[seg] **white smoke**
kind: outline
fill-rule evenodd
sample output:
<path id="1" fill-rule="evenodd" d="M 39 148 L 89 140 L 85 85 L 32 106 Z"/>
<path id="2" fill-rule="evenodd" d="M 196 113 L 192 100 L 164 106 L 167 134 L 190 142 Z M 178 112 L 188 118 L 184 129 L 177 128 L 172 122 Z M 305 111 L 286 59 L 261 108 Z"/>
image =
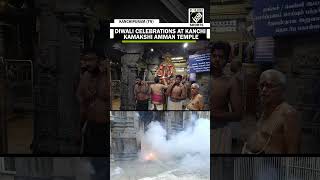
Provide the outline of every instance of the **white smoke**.
<path id="1" fill-rule="evenodd" d="M 199 170 L 203 171 L 204 170 L 209 172 L 210 168 L 210 123 L 208 119 L 197 119 L 196 120 L 194 116 L 191 121 L 184 130 L 174 135 L 171 135 L 170 139 L 167 140 L 167 134 L 166 130 L 162 127 L 158 121 L 154 121 L 149 124 L 148 129 L 144 134 L 142 138 L 142 149 L 141 153 L 140 158 L 143 159 L 151 153 L 157 161 L 169 163 L 175 163 L 178 168 L 182 168 L 186 170 L 198 171 Z"/>

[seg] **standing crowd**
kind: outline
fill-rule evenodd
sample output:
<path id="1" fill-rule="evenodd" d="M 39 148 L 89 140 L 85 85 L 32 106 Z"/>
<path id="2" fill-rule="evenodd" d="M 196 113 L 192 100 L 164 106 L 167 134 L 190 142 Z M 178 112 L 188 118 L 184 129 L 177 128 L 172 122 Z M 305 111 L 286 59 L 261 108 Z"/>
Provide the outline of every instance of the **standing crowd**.
<path id="1" fill-rule="evenodd" d="M 192 83 L 185 78 L 180 75 L 176 75 L 175 77 L 171 77 L 168 81 L 164 80 L 162 84 L 159 77 L 155 77 L 153 82 L 147 82 L 142 80 L 139 76 L 136 81 L 134 89 L 134 93 L 136 104 L 136 110 L 204 110 L 204 102 L 203 97 L 200 93 L 200 86 L 196 83 Z"/>

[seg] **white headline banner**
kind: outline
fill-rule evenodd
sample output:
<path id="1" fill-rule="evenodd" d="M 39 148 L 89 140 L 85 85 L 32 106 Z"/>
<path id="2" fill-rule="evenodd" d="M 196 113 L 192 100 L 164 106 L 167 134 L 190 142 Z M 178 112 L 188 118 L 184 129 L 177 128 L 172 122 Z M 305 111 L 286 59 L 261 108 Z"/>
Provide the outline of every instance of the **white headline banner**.
<path id="1" fill-rule="evenodd" d="M 110 23 L 110 27 L 113 28 L 130 27 L 164 27 L 162 28 L 169 27 L 167 28 L 171 27 L 188 28 L 202 27 L 206 28 L 210 28 L 210 23 L 201 23 L 197 24 L 189 23 Z"/>

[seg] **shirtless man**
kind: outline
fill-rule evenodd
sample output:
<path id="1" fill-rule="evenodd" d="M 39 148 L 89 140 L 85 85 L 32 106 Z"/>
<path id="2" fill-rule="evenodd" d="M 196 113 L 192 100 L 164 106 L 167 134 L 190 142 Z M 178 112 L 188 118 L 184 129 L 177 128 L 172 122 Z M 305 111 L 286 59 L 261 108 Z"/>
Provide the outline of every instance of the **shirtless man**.
<path id="1" fill-rule="evenodd" d="M 168 88 L 167 83 L 168 82 L 164 81 L 165 84 L 161 84 L 160 82 L 160 78 L 159 77 L 155 77 L 154 80 L 155 84 L 151 84 L 150 87 L 150 93 L 153 106 L 152 110 L 163 110 L 164 98 L 164 90 Z"/>
<path id="2" fill-rule="evenodd" d="M 242 62 L 238 60 L 232 60 L 230 64 L 230 70 L 233 74 L 233 78 L 238 81 L 239 86 L 240 88 L 240 92 L 244 92 L 242 91 L 245 90 L 245 74 L 242 68 Z M 246 100 L 244 96 L 240 96 L 242 97 L 242 103 L 243 107 L 245 106 Z M 246 109 L 242 109 L 244 110 Z"/>
<path id="3" fill-rule="evenodd" d="M 200 93 L 199 95 L 199 85 L 195 83 L 194 82 L 191 86 L 191 99 L 186 108 L 186 110 L 203 110 L 204 106 L 203 97 Z"/>
<path id="4" fill-rule="evenodd" d="M 183 100 L 186 99 L 186 90 L 185 86 L 181 83 L 182 77 L 181 75 L 176 75 L 176 78 L 174 82 L 168 87 L 167 91 L 167 95 L 168 95 L 170 100 L 168 103 L 168 110 L 182 110 Z"/>
<path id="5" fill-rule="evenodd" d="M 242 65 L 241 61 L 235 60 L 233 60 L 230 64 L 230 70 L 234 75 L 235 77 L 241 81 L 243 81 L 243 78 Z"/>
<path id="6" fill-rule="evenodd" d="M 192 82 L 188 81 L 185 81 L 184 84 L 186 88 L 187 96 L 188 99 L 191 99 L 192 95 L 191 94 L 191 88 Z"/>
<path id="7" fill-rule="evenodd" d="M 148 110 L 149 91 L 149 89 L 148 84 L 142 81 L 142 78 L 138 77 L 136 81 L 136 84 L 134 88 L 134 94 L 136 102 L 136 110 Z"/>
<path id="8" fill-rule="evenodd" d="M 175 77 L 173 76 L 169 78 L 169 85 L 173 84 L 175 80 Z"/>
<path id="9" fill-rule="evenodd" d="M 248 139 L 243 148 L 243 153 L 256 154 L 263 154 L 261 153 L 270 154 L 279 154 L 298 153 L 300 147 L 301 131 L 296 110 L 290 105 L 286 102 L 284 97 L 285 95 L 286 79 L 284 75 L 280 72 L 276 70 L 272 69 L 265 71 L 261 74 L 259 84 L 260 99 L 262 104 L 262 114 L 257 124 L 256 129 Z"/>
<path id="10" fill-rule="evenodd" d="M 227 76 L 222 72 L 229 58 L 230 54 L 230 46 L 226 43 L 222 42 L 218 42 L 213 45 L 211 52 L 212 59 L 211 73 L 212 77 L 211 86 L 211 126 L 213 130 L 211 141 L 212 141 L 211 153 L 231 153 L 231 130 L 227 128 L 226 129 L 228 122 L 235 121 L 240 121 L 242 113 L 242 107 L 240 87 L 239 82 L 233 78 Z M 225 137 L 222 139 L 218 138 L 220 137 Z"/>
<path id="11" fill-rule="evenodd" d="M 100 68 L 101 60 L 94 52 L 87 52 L 84 56 L 84 62 L 85 62 L 87 71 L 83 75 L 80 80 L 78 88 L 77 93 L 80 103 L 81 120 L 83 127 L 83 132 L 85 132 L 83 146 L 83 153 L 101 154 L 106 152 L 106 131 L 107 115 L 106 113 L 109 101 L 109 97 L 107 91 L 107 79 L 106 72 Z"/>
<path id="12" fill-rule="evenodd" d="M 168 91 L 168 89 L 166 89 L 165 94 L 166 99 L 166 103 L 164 108 L 167 110 L 168 110 L 168 104 L 172 103 L 171 102 Z M 175 77 L 173 76 L 171 76 L 168 81 L 168 86 L 172 85 L 172 83 L 173 85 L 175 81 Z"/>

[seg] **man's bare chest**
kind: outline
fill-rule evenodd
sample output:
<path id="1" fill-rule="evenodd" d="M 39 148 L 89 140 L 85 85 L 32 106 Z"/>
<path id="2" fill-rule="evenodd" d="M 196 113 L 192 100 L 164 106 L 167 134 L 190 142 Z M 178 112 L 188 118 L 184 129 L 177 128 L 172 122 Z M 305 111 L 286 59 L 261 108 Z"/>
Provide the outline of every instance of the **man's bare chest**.
<path id="1" fill-rule="evenodd" d="M 152 90 L 157 91 L 161 91 L 163 88 L 163 86 L 158 84 L 154 85 L 151 87 Z"/>
<path id="2" fill-rule="evenodd" d="M 89 91 L 94 91 L 98 93 L 96 94 L 101 94 L 106 93 L 104 88 L 106 83 L 106 82 L 105 78 L 101 77 L 96 77 L 94 78 L 90 78 L 87 82 L 87 86 Z"/>
<path id="3" fill-rule="evenodd" d="M 143 94 L 147 93 L 148 90 L 147 87 L 142 85 L 143 86 L 138 86 L 136 87 L 137 93 L 138 93 L 141 94 L 139 93 Z"/>
<path id="4" fill-rule="evenodd" d="M 272 135 L 271 134 L 275 135 L 278 134 L 278 135 L 283 133 L 283 126 L 286 120 L 286 118 L 280 113 L 282 112 L 276 111 L 278 112 L 274 112 L 268 117 L 260 117 L 262 118 L 258 121 L 257 126 L 258 131 L 268 134 Z"/>
<path id="5" fill-rule="evenodd" d="M 212 89 L 212 98 L 217 99 L 224 99 L 228 98 L 229 93 L 230 89 L 230 83 L 228 79 L 213 79 L 212 83 L 211 87 L 212 85 L 211 91 Z"/>
<path id="6" fill-rule="evenodd" d="M 175 86 L 172 91 L 172 93 L 177 94 L 181 94 L 182 92 L 182 87 L 180 86 Z"/>

